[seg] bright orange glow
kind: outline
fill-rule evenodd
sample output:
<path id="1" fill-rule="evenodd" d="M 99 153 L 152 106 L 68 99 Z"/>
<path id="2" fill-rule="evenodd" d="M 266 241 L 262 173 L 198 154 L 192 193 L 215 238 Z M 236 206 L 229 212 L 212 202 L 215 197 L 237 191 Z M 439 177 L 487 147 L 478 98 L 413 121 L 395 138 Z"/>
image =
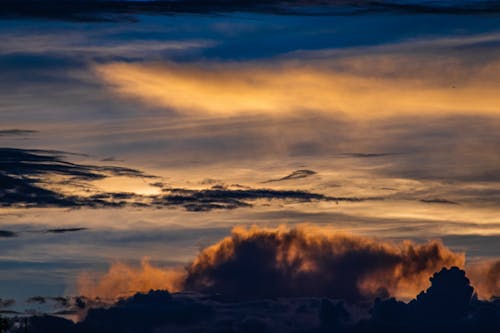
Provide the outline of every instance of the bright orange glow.
<path id="1" fill-rule="evenodd" d="M 164 269 L 152 266 L 147 259 L 143 259 L 140 267 L 135 267 L 129 266 L 123 263 L 114 263 L 105 275 L 97 277 L 93 274 L 87 273 L 83 273 L 78 277 L 77 288 L 80 294 L 90 298 L 115 299 L 122 297 L 130 296 L 138 292 L 147 292 L 152 289 L 166 289 L 173 292 L 180 291 L 185 274 L 182 270 L 176 269 Z"/>
<path id="2" fill-rule="evenodd" d="M 186 113 L 197 113 L 201 112 L 217 115 L 257 114 L 262 113 L 276 115 L 309 110 L 322 112 L 343 114 L 353 117 L 378 117 L 411 114 L 433 114 L 439 111 L 440 114 L 499 114 L 500 94 L 498 95 L 499 83 L 487 85 L 483 79 L 482 84 L 477 84 L 486 76 L 491 77 L 491 71 L 498 73 L 498 66 L 492 66 L 489 73 L 480 72 L 458 86 L 428 77 L 428 73 L 413 73 L 397 76 L 356 74 L 356 71 L 344 72 L 332 68 L 321 63 L 310 65 L 283 62 L 285 63 L 240 63 L 192 65 L 184 65 L 172 63 L 162 64 L 142 64 L 114 63 L 95 66 L 96 73 L 119 93 L 125 96 L 137 98 L 151 105 L 169 108 Z M 358 66 L 362 60 L 365 67 L 370 59 L 358 60 L 351 66 Z"/>

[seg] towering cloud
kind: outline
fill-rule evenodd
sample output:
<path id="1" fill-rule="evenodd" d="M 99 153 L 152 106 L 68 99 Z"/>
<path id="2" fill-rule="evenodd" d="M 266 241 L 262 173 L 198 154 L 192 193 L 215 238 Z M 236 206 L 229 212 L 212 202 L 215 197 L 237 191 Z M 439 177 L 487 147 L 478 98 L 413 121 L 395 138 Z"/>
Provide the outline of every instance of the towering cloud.
<path id="1" fill-rule="evenodd" d="M 153 289 L 167 289 L 171 291 L 190 290 L 206 293 L 218 293 L 232 298 L 241 299 L 264 297 L 326 296 L 343 299 L 355 303 L 389 295 L 409 299 L 428 286 L 428 277 L 443 267 L 464 266 L 465 259 L 463 254 L 453 252 L 435 240 L 422 245 L 409 242 L 394 243 L 306 226 L 291 228 L 283 226 L 272 229 L 254 227 L 249 229 L 235 228 L 230 236 L 201 251 L 194 261 L 183 269 L 173 270 L 154 267 L 144 260 L 140 268 L 135 268 L 122 264 L 113 264 L 108 273 L 98 280 L 83 274 L 79 280 L 79 290 L 84 296 L 110 298 L 131 295 L 135 292 Z"/>
<path id="2" fill-rule="evenodd" d="M 239 297 L 326 296 L 356 302 L 375 297 L 390 295 L 411 297 L 428 285 L 428 277 L 443 267 L 464 266 L 464 255 L 452 252 L 436 240 L 420 245 L 409 242 L 397 243 L 384 242 L 369 238 L 333 232 L 306 226 L 291 228 L 281 227 L 274 229 L 253 228 L 249 229 L 235 228 L 230 236 L 202 251 L 189 267 L 184 288 L 208 292 L 221 293 Z"/>

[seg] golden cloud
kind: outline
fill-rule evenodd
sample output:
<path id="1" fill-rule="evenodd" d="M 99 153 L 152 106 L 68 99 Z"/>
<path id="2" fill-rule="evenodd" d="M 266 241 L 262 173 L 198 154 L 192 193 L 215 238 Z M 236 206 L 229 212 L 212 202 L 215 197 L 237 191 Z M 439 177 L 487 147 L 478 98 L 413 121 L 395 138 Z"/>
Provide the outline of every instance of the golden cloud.
<path id="1" fill-rule="evenodd" d="M 108 299 L 112 300 L 133 295 L 138 292 L 147 292 L 153 289 L 166 289 L 173 292 L 181 290 L 185 274 L 182 269 L 168 268 L 163 268 L 152 266 L 147 258 L 143 258 L 140 267 L 135 267 L 122 263 L 118 262 L 111 265 L 107 273 L 101 276 L 87 272 L 80 274 L 77 280 L 77 289 L 79 294 L 91 298 L 95 298 Z"/>
<path id="2" fill-rule="evenodd" d="M 330 229 L 304 225 L 292 228 L 283 225 L 276 228 L 234 228 L 231 235 L 202 250 L 194 260 L 186 267 L 168 268 L 154 267 L 147 260 L 143 260 L 139 268 L 120 263 L 113 264 L 107 273 L 100 275 L 84 273 L 79 276 L 77 286 L 80 294 L 91 298 L 112 299 L 129 296 L 137 292 L 146 292 L 152 289 L 166 289 L 173 292 L 184 290 L 226 294 L 238 297 L 257 297 L 330 296 L 355 302 L 381 296 L 393 296 L 408 301 L 430 285 L 429 278 L 443 267 L 465 267 L 465 254 L 451 251 L 437 240 L 418 245 L 410 241 L 391 242 L 334 231 Z M 467 267 L 468 274 L 480 297 L 488 298 L 498 292 L 498 261 Z"/>
<path id="3" fill-rule="evenodd" d="M 127 97 L 137 98 L 149 105 L 171 109 L 184 113 L 197 114 L 202 113 L 221 116 L 231 116 L 245 114 L 283 115 L 293 112 L 312 111 L 366 118 L 402 115 L 469 114 L 498 115 L 500 102 L 500 83 L 492 79 L 493 74 L 500 74 L 498 64 L 490 64 L 475 72 L 452 66 L 454 59 L 431 64 L 431 59 L 403 55 L 399 56 L 361 56 L 333 61 L 279 61 L 261 62 L 184 64 L 174 63 L 114 63 L 95 65 L 95 71 L 100 78 L 118 93 Z M 421 70 L 415 67 L 414 63 L 420 64 Z"/>

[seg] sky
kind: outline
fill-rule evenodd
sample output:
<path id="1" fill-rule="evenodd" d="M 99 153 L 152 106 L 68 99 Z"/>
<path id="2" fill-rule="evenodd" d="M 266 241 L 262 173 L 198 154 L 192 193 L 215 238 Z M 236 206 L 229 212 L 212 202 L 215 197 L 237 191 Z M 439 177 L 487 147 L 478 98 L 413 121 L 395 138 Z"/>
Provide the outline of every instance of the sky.
<path id="1" fill-rule="evenodd" d="M 50 1 L 23 7 L 11 2 L 0 16 L 0 299 L 1 310 L 34 313 L 56 310 L 41 298 L 86 297 L 110 302 L 152 289 L 234 295 L 247 281 L 244 277 L 254 261 L 260 262 L 249 280 L 272 276 L 284 290 L 274 291 L 256 286 L 247 289 L 255 297 L 279 296 L 308 297 L 330 296 L 354 303 L 384 294 L 408 302 L 431 285 L 429 278 L 444 267 L 464 269 L 480 300 L 500 295 L 500 109 L 500 23 L 496 2 L 384 2 L 352 5 L 349 1 L 324 4 L 238 3 L 205 5 L 182 1 L 166 11 L 163 7 L 128 7 L 120 1 L 103 9 L 97 4 L 56 9 Z M 268 263 L 260 244 L 269 244 L 278 262 Z M 292 264 L 298 262 L 300 275 L 291 274 Z M 277 272 L 266 270 L 267 265 L 285 267 Z M 330 285 L 346 286 L 344 293 Z"/>

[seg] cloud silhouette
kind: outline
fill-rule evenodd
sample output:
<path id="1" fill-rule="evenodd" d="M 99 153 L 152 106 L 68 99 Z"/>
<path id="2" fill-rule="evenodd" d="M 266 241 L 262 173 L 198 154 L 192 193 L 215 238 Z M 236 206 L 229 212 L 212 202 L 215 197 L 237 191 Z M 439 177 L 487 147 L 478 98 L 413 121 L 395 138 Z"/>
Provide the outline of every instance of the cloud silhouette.
<path id="1" fill-rule="evenodd" d="M 12 231 L 6 230 L 0 230 L 0 238 L 7 238 L 16 237 L 17 235 L 18 234 Z"/>
<path id="2" fill-rule="evenodd" d="M 0 130 L 0 137 L 5 136 L 19 136 L 30 135 L 38 132 L 34 130 L 20 129 L 3 129 L 5 130 Z"/>
<path id="3" fill-rule="evenodd" d="M 420 332 L 424 331 L 435 332 L 474 332 L 478 330 L 492 332 L 500 329 L 500 304 L 496 301 L 490 302 L 478 301 L 474 295 L 474 290 L 464 272 L 455 266 L 449 269 L 444 268 L 430 278 L 431 285 L 426 291 L 422 291 L 416 298 L 407 304 L 397 301 L 393 298 L 383 301 L 378 300 L 372 310 L 372 318 L 363 323 L 363 327 L 369 327 L 381 329 L 387 328 L 391 332 L 403 331 L 408 332 Z"/>
<path id="4" fill-rule="evenodd" d="M 160 206 L 181 206 L 190 211 L 207 211 L 215 209 L 232 209 L 240 207 L 250 207 L 252 201 L 261 199 L 270 200 L 291 200 L 299 202 L 322 201 L 330 201 L 339 202 L 343 201 L 352 202 L 356 202 L 364 200 L 363 198 L 349 197 L 333 197 L 321 194 L 297 190 L 251 189 L 235 189 L 215 186 L 210 189 L 196 190 L 177 188 L 163 190 L 164 194 L 154 198 L 152 204 Z"/>
<path id="5" fill-rule="evenodd" d="M 328 297 L 341 299 L 356 304 L 372 300 L 377 297 L 397 296 L 409 299 L 428 285 L 428 277 L 442 267 L 464 266 L 464 254 L 453 252 L 436 240 L 421 245 L 409 242 L 393 243 L 303 225 L 292 228 L 282 227 L 271 229 L 254 227 L 249 229 L 235 228 L 230 236 L 202 250 L 194 260 L 184 268 L 164 268 L 152 266 L 146 259 L 138 268 L 121 263 L 114 263 L 105 275 L 82 273 L 78 282 L 79 293 L 91 298 L 100 297 L 108 299 L 131 295 L 135 292 L 166 288 L 173 291 L 187 290 L 210 294 L 218 294 L 229 299 L 250 299 L 270 297 Z"/>
<path id="6" fill-rule="evenodd" d="M 64 194 L 48 188 L 43 185 L 49 182 L 78 187 L 85 186 L 86 182 L 102 179 L 112 176 L 141 177 L 151 178 L 151 176 L 134 169 L 112 166 L 85 165 L 68 162 L 63 158 L 70 153 L 44 150 L 31 150 L 11 148 L 0 148 L 0 206 L 37 206 L 41 207 L 50 206 L 68 207 L 75 206 L 110 206 L 116 203 L 90 196 L 86 197 Z M 54 180 L 53 176 L 64 177 L 61 181 Z"/>
<path id="7" fill-rule="evenodd" d="M 262 229 L 255 227 L 251 229 L 234 228 L 231 236 L 203 250 L 187 269 L 188 273 L 184 289 L 211 293 L 219 293 L 241 298 L 256 297 L 325 296 L 342 299 L 352 302 L 359 302 L 379 296 L 396 295 L 421 290 L 426 284 L 427 276 L 444 266 L 464 265 L 464 254 L 454 253 L 435 240 L 421 245 L 407 242 L 396 244 L 304 226 L 294 228 Z"/>
<path id="8" fill-rule="evenodd" d="M 90 309 L 86 318 L 78 323 L 51 316 L 35 316 L 30 318 L 29 323 L 30 332 L 42 333 L 57 332 L 71 333 L 152 332 L 265 332 L 348 332 L 352 333 L 391 332 L 496 332 L 500 327 L 500 302 L 496 301 L 486 302 L 477 300 L 464 271 L 456 267 L 441 269 L 430 278 L 430 287 L 420 293 L 418 297 L 407 303 L 391 298 L 384 300 L 377 299 L 363 318 L 355 318 L 362 308 L 349 308 L 341 301 L 337 301 L 326 298 L 312 297 L 260 298 L 252 300 L 222 300 L 216 295 L 207 295 L 192 293 L 183 293 L 171 294 L 166 291 L 159 290 L 140 293 L 119 301 L 107 308 Z"/>
<path id="9" fill-rule="evenodd" d="M 83 272 L 78 278 L 77 289 L 80 294 L 92 299 L 98 297 L 108 301 L 132 295 L 136 292 L 146 292 L 151 289 L 167 289 L 174 292 L 189 291 L 219 295 L 220 299 L 241 300 L 281 297 L 328 297 L 343 300 L 352 304 L 362 304 L 378 298 L 395 297 L 405 300 L 415 297 L 419 291 L 429 286 L 429 276 L 443 267 L 465 267 L 481 299 L 487 299 L 500 294 L 498 287 L 499 276 L 498 261 L 465 265 L 465 254 L 454 252 L 437 240 L 419 244 L 408 241 L 392 242 L 337 232 L 331 229 L 301 225 L 291 228 L 283 226 L 275 228 L 235 228 L 229 236 L 204 249 L 186 266 L 163 267 L 154 265 L 146 257 L 138 267 L 121 262 L 114 262 L 106 273 Z"/>
<path id="10" fill-rule="evenodd" d="M 0 298 L 0 309 L 6 308 L 11 306 L 15 304 L 15 300 L 13 299 L 4 299 Z"/>
<path id="11" fill-rule="evenodd" d="M 312 170 L 305 169 L 301 169 L 293 172 L 286 176 L 277 179 L 273 179 L 263 182 L 264 183 L 276 182 L 281 181 L 292 180 L 305 178 L 316 174 L 316 172 Z"/>
<path id="12" fill-rule="evenodd" d="M 80 231 L 87 230 L 87 228 L 81 227 L 76 227 L 74 228 L 63 228 L 49 229 L 45 232 L 50 233 L 54 233 L 58 234 L 60 233 L 75 232 Z"/>
<path id="13" fill-rule="evenodd" d="M 278 190 L 266 188 L 242 188 L 238 185 L 228 187 L 217 185 L 207 189 L 163 188 L 160 194 L 143 195 L 131 192 L 109 192 L 95 189 L 90 182 L 113 177 L 152 178 L 156 177 L 131 168 L 112 166 L 102 166 L 72 163 L 64 158 L 70 153 L 42 150 L 29 150 L 9 148 L 0 148 L 0 206 L 27 207 L 122 207 L 127 206 L 160 208 L 165 207 L 182 207 L 188 211 L 199 212 L 208 211 L 216 209 L 233 209 L 243 207 L 251 207 L 253 202 L 260 200 L 284 200 L 298 202 L 325 201 L 342 202 L 356 202 L 373 198 L 341 197 L 328 196 L 323 194 L 297 190 Z M 302 178 L 313 174 L 311 170 L 299 170 L 287 176 L 281 180 Z M 46 187 L 48 183 L 57 184 L 72 190 L 79 189 L 81 194 L 71 194 L 52 187 Z M 76 230 L 50 230 L 47 232 L 78 231 Z M 156 186 L 162 187 L 161 183 L 152 183 Z M 55 181 L 55 176 L 63 179 Z"/>

